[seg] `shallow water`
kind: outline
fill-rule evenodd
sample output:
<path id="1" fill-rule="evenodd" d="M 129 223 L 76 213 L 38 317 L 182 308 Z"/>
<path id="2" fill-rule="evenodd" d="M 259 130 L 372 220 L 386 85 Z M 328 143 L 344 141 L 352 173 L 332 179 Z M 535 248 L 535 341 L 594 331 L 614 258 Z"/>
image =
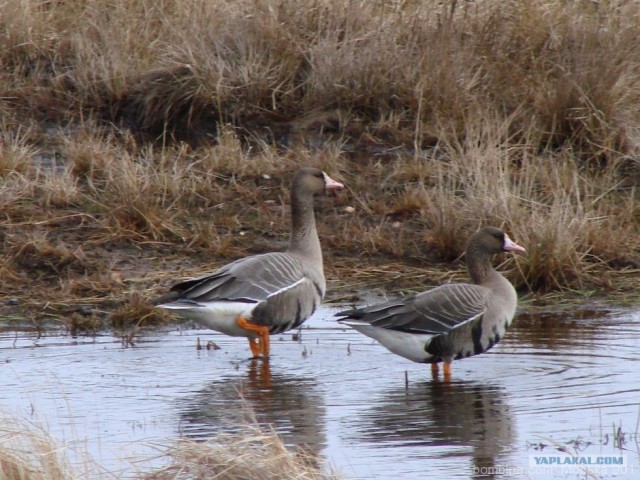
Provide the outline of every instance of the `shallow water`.
<path id="1" fill-rule="evenodd" d="M 51 434 L 69 447 L 88 452 L 106 470 L 127 478 L 163 463 L 163 459 L 149 460 L 180 436 L 201 439 L 232 428 L 243 419 L 243 402 L 253 410 L 259 422 L 273 424 L 288 444 L 302 446 L 324 458 L 347 478 L 378 479 L 457 478 L 586 478 L 580 469 L 529 470 L 534 456 L 560 456 L 559 447 L 574 455 L 626 456 L 627 466 L 594 470 L 597 478 L 640 478 L 639 460 L 640 384 L 640 314 L 635 312 L 586 310 L 560 314 L 519 315 L 503 341 L 490 352 L 454 363 L 452 383 L 432 380 L 429 366 L 414 364 L 390 353 L 366 337 L 334 323 L 331 310 L 325 308 L 304 325 L 301 341 L 293 341 L 291 334 L 273 337 L 270 364 L 247 360 L 249 349 L 244 339 L 225 337 L 206 330 L 167 330 L 144 334 L 133 347 L 124 347 L 117 337 L 74 338 L 53 333 L 39 338 L 34 332 L 0 331 L 0 361 L 3 387 L 0 391 L 0 412 L 44 424 Z M 197 339 L 215 341 L 220 350 L 195 350 Z"/>

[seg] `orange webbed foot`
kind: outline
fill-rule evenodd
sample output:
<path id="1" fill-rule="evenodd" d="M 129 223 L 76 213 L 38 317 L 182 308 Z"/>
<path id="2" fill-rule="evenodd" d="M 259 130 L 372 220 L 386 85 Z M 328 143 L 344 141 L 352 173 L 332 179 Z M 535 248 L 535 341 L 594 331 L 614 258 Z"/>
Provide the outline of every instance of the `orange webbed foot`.
<path id="1" fill-rule="evenodd" d="M 249 338 L 249 342 L 252 353 L 255 358 L 261 355 L 265 358 L 269 357 L 269 331 L 268 327 L 251 323 L 247 318 L 240 316 L 236 318 L 237 325 L 245 330 L 257 333 L 259 339 Z"/>

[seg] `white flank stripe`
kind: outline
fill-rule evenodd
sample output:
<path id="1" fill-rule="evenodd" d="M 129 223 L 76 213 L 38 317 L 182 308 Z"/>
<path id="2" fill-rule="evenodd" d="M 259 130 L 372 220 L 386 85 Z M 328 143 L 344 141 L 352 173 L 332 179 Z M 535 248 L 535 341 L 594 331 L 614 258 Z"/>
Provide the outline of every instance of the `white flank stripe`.
<path id="1" fill-rule="evenodd" d="M 191 304 L 176 302 L 159 305 L 156 307 L 171 310 L 181 317 L 195 321 L 213 330 L 232 336 L 254 336 L 254 334 L 237 326 L 236 320 L 239 315 L 250 320 L 252 311 L 256 308 L 257 303 L 233 302 L 202 302 Z"/>
<path id="2" fill-rule="evenodd" d="M 425 362 L 433 356 L 425 351 L 425 346 L 429 344 L 435 335 L 427 334 L 416 334 L 403 332 L 365 325 L 344 322 L 363 334 L 368 336 L 376 340 L 390 351 L 407 359 L 417 362 Z"/>
<path id="3" fill-rule="evenodd" d="M 269 298 L 275 296 L 293 288 L 302 283 L 306 280 L 305 279 L 304 277 L 297 281 L 270 294 L 267 298 Z"/>
<path id="4" fill-rule="evenodd" d="M 192 310 L 205 309 L 213 313 L 224 315 L 248 315 L 255 307 L 256 303 L 224 301 L 201 302 L 183 303 L 179 301 L 158 305 L 157 308 L 161 308 L 173 310 Z"/>
<path id="5" fill-rule="evenodd" d="M 337 319 L 338 323 L 351 326 L 371 326 L 370 323 L 362 320 L 358 320 L 349 318 L 344 318 L 346 319 Z"/>

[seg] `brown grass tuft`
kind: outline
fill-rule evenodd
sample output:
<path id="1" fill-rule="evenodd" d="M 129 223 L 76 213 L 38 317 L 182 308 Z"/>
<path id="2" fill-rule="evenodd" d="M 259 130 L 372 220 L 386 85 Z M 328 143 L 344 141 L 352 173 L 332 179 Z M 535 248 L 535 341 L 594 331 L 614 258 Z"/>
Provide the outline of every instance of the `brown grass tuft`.
<path id="1" fill-rule="evenodd" d="M 297 453 L 287 448 L 277 434 L 272 430 L 263 428 L 256 424 L 247 424 L 236 433 L 222 433 L 205 442 L 182 440 L 168 452 L 173 462 L 168 466 L 144 476 L 144 480 L 177 480 L 197 478 L 214 478 L 222 480 L 235 480 L 265 478 L 277 480 L 301 479 L 325 480 L 341 478 L 338 475 L 326 472 L 316 466 L 316 459 L 302 453 Z"/>
<path id="2" fill-rule="evenodd" d="M 0 427 L 0 477 L 4 480 L 64 480 L 76 478 L 76 474 L 69 464 L 64 455 L 64 450 L 59 447 L 54 439 L 43 429 L 36 425 L 24 425 L 13 418 L 3 418 L 2 427 Z"/>
<path id="3" fill-rule="evenodd" d="M 140 473 L 135 477 L 146 480 L 176 480 L 200 478 L 215 478 L 221 480 L 232 480 L 266 478 L 275 479 L 327 480 L 340 478 L 338 474 L 329 473 L 317 466 L 318 459 L 307 454 L 289 449 L 273 430 L 259 425 L 254 421 L 241 427 L 234 433 L 221 433 L 204 442 L 181 440 L 164 453 L 171 459 L 168 465 L 145 474 Z M 67 457 L 70 452 L 68 447 L 62 447 L 40 426 L 20 421 L 5 415 L 0 430 L 0 479 L 5 480 L 68 480 L 80 478 L 118 478 L 117 474 L 106 471 L 81 452 L 73 452 L 82 463 L 76 467 L 72 466 Z"/>
<path id="4" fill-rule="evenodd" d="M 113 328 L 132 339 L 138 332 L 141 327 L 152 325 L 156 326 L 167 323 L 171 316 L 163 311 L 155 308 L 149 301 L 138 294 L 134 293 L 124 299 L 123 304 L 109 314 L 109 320 Z"/>

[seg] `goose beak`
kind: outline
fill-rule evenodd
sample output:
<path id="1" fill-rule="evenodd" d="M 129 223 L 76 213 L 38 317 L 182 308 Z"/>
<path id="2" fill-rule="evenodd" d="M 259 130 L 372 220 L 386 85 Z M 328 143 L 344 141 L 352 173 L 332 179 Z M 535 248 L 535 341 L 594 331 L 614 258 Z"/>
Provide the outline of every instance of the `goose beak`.
<path id="1" fill-rule="evenodd" d="M 324 172 L 325 188 L 327 190 L 339 190 L 344 188 L 343 184 L 334 180 L 325 173 Z"/>
<path id="2" fill-rule="evenodd" d="M 506 234 L 505 233 L 503 250 L 506 251 L 510 251 L 526 253 L 526 249 L 513 241 Z"/>

